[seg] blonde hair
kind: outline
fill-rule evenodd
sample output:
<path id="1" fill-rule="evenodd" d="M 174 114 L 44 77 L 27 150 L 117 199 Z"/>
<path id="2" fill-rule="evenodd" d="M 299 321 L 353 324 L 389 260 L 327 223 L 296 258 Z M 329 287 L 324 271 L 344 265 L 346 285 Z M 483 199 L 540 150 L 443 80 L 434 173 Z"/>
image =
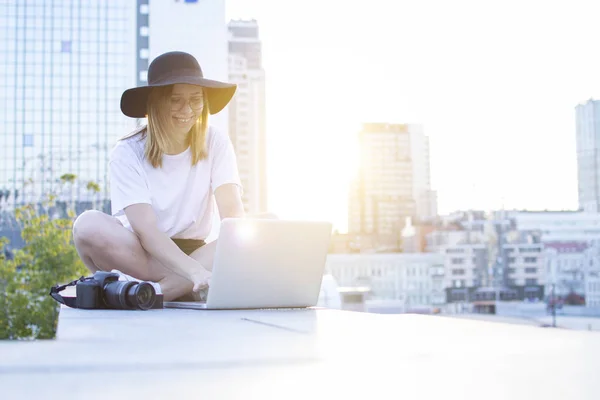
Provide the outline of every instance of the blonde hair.
<path id="1" fill-rule="evenodd" d="M 169 86 L 155 87 L 151 91 L 148 97 L 147 106 L 147 125 L 143 125 L 121 139 L 129 138 L 141 134 L 147 138 L 145 145 L 145 150 L 144 155 L 154 168 L 162 167 L 162 160 L 164 152 L 171 140 L 168 132 L 171 130 L 170 95 L 174 86 Z M 203 107 L 201 115 L 190 130 L 186 140 L 186 145 L 190 147 L 192 156 L 191 163 L 193 165 L 207 157 L 206 138 L 208 127 L 209 106 L 208 105 L 206 92 L 203 87 Z"/>

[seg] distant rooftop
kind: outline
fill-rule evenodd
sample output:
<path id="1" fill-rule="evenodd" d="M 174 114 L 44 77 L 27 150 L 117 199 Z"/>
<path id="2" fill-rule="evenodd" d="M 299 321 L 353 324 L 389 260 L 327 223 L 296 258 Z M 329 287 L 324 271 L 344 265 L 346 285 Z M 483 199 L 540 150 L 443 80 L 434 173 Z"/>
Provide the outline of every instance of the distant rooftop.
<path id="1" fill-rule="evenodd" d="M 401 133 L 409 133 L 410 124 L 380 123 L 363 123 L 361 132 L 368 133 L 392 132 Z"/>
<path id="2" fill-rule="evenodd" d="M 560 253 L 570 253 L 583 252 L 589 247 L 587 243 L 583 241 L 572 241 L 566 242 L 546 242 L 544 247 L 556 249 Z"/>

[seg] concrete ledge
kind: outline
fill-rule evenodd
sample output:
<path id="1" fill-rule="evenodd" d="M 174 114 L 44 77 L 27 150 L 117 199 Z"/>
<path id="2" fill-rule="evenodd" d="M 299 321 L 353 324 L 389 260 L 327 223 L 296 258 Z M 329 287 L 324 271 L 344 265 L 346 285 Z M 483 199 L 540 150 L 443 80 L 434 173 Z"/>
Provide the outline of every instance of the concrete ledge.
<path id="1" fill-rule="evenodd" d="M 321 309 L 295 310 L 211 311 L 169 309 L 146 311 L 78 310 L 62 308 L 57 339 L 52 341 L 0 343 L 0 385 L 3 399 L 59 398 L 114 399 L 137 397 L 148 399 L 169 398 L 241 399 L 402 398 L 439 399 L 444 397 L 466 399 L 597 399 L 600 394 L 596 382 L 600 365 L 600 338 L 599 333 L 540 328 L 528 326 L 417 315 L 380 315 Z"/>

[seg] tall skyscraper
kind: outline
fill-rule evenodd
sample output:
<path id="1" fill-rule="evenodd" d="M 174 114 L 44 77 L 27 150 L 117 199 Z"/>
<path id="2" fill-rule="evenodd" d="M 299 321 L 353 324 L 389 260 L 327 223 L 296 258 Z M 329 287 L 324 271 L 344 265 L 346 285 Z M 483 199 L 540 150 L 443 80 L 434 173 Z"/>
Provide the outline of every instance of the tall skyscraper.
<path id="1" fill-rule="evenodd" d="M 229 80 L 238 84 L 238 90 L 231 103 L 229 118 L 229 131 L 237 157 L 241 180 L 244 187 L 243 203 L 247 213 L 254 214 L 268 211 L 267 198 L 267 162 L 265 100 L 265 73 L 262 66 L 262 47 L 258 32 L 258 23 L 254 20 L 235 20 L 229 22 Z"/>
<path id="2" fill-rule="evenodd" d="M 578 197 L 579 209 L 588 212 L 600 212 L 600 101 L 590 100 L 585 103 L 576 106 L 576 141 L 578 180 Z"/>
<path id="3" fill-rule="evenodd" d="M 415 215 L 418 220 L 425 220 L 437 216 L 437 193 L 431 189 L 430 149 L 429 142 L 429 137 L 424 134 L 423 126 L 413 124 L 409 126 L 410 137 L 411 157 L 413 173 L 413 198 L 415 202 Z"/>
<path id="4" fill-rule="evenodd" d="M 229 123 L 229 131 L 236 152 L 241 180 L 244 187 L 243 201 L 246 211 L 251 214 L 268 211 L 267 196 L 266 145 L 265 98 L 265 75 L 262 65 L 262 54 L 258 23 L 254 20 L 235 20 L 229 22 L 229 80 L 238 84 L 238 89 L 230 106 Z"/>
<path id="5" fill-rule="evenodd" d="M 107 165 L 106 160 L 113 143 L 133 127 L 132 122 L 120 112 L 119 104 L 122 91 L 136 84 L 135 71 L 136 35 L 135 31 L 136 3 L 93 0 L 54 1 L 50 0 L 0 2 L 0 95 L 0 206 L 7 210 L 21 203 L 42 200 L 44 195 L 53 192 L 64 198 L 86 201 L 108 199 Z M 75 174 L 77 178 L 73 185 L 63 186 L 59 178 L 66 173 Z M 88 186 L 90 180 L 100 185 L 100 192 L 96 193 L 92 186 Z"/>
<path id="6" fill-rule="evenodd" d="M 357 178 L 352 182 L 349 201 L 349 234 L 370 238 L 370 246 L 392 249 L 401 247 L 401 235 L 408 218 L 412 219 L 429 217 L 435 210 L 435 200 L 431 198 L 428 138 L 424 134 L 421 125 L 374 123 L 365 123 L 359 135 L 360 157 L 360 166 Z"/>

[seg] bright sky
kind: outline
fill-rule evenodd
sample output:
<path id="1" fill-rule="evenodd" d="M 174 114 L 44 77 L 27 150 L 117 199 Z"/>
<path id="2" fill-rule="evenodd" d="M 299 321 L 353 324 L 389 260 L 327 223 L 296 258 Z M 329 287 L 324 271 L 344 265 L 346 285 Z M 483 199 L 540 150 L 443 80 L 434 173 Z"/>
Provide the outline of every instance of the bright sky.
<path id="1" fill-rule="evenodd" d="M 282 1 L 264 0 L 227 0 L 227 18 L 255 18 L 259 22 L 267 81 L 267 114 L 270 209 L 282 217 L 328 219 L 342 230 L 346 229 L 347 187 L 356 164 L 356 133 L 362 121 L 422 123 L 431 141 L 432 185 L 438 192 L 440 213 L 473 207 L 487 210 L 501 207 L 527 209 L 577 209 L 577 187 L 574 106 L 592 97 L 600 98 L 599 1 L 595 0 L 543 1 L 523 0 L 438 0 L 381 0 L 359 1 L 327 0 Z"/>

